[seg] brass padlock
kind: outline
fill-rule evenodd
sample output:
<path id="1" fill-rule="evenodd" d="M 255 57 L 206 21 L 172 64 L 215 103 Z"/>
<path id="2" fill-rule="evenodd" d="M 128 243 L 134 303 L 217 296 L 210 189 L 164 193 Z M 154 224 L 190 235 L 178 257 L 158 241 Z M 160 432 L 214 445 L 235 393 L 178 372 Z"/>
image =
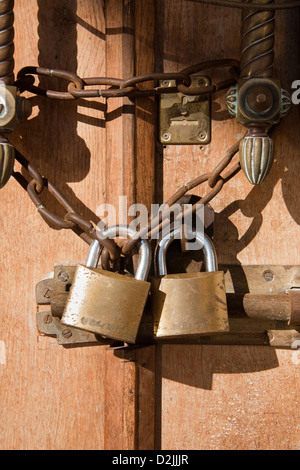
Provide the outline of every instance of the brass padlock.
<path id="1" fill-rule="evenodd" d="M 69 297 L 64 310 L 61 321 L 64 325 L 75 327 L 92 332 L 99 335 L 128 343 L 135 343 L 141 319 L 150 288 L 150 284 L 147 280 L 151 264 L 151 254 L 148 240 L 139 240 L 139 260 L 134 278 L 97 268 L 100 253 L 98 240 L 92 243 L 86 265 L 78 265 L 75 274 Z M 135 235 L 135 230 L 126 226 L 112 226 L 103 231 L 103 236 L 131 236 Z"/>
<path id="2" fill-rule="evenodd" d="M 205 234 L 194 232 L 195 239 L 203 248 L 206 272 L 167 274 L 166 255 L 169 246 L 179 234 L 179 228 L 163 238 L 157 245 L 155 255 L 155 270 L 156 276 L 151 279 L 151 297 L 154 325 L 154 333 L 157 338 L 167 338 L 191 335 L 207 335 L 229 331 L 227 304 L 224 277 L 224 272 L 218 271 L 217 258 L 214 246 L 210 238 Z"/>

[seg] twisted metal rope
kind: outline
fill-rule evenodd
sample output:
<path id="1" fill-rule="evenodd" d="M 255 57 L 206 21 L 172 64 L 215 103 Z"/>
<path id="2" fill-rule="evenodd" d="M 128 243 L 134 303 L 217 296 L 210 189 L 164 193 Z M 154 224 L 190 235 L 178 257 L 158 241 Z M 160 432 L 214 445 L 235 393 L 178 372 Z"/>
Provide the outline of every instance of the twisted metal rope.
<path id="1" fill-rule="evenodd" d="M 14 5 L 14 0 L 0 0 L 0 80 L 8 85 L 12 85 L 14 81 L 14 61 L 13 57 L 14 51 L 14 15 L 13 11 Z"/>

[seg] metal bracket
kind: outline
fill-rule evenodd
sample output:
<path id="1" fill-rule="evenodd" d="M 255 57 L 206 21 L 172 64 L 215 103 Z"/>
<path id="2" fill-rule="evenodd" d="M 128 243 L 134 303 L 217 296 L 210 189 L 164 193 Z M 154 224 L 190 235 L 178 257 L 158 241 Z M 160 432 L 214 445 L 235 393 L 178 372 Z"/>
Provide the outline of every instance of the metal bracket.
<path id="1" fill-rule="evenodd" d="M 211 139 L 211 101 L 209 95 L 187 96 L 181 93 L 163 93 L 160 98 L 159 120 L 160 124 L 159 135 L 160 142 L 165 145 L 174 144 L 193 144 L 199 145 L 208 144 Z M 191 86 L 205 86 L 210 85 L 210 81 L 208 77 L 204 76 L 192 76 L 192 81 Z M 161 86 L 172 88 L 176 86 L 175 80 L 160 81 Z"/>

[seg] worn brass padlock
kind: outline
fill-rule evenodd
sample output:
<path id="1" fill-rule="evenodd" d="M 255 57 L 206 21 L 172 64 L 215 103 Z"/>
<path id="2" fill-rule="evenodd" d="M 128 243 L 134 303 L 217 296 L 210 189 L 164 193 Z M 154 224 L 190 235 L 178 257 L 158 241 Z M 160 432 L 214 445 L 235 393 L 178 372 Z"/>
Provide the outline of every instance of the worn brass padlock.
<path id="1" fill-rule="evenodd" d="M 196 240 L 203 248 L 206 272 L 171 274 L 167 275 L 166 255 L 169 246 L 179 233 L 179 228 L 163 238 L 157 245 L 155 256 L 155 268 L 156 276 L 151 279 L 151 299 L 154 322 L 154 333 L 157 338 L 166 338 L 190 335 L 206 335 L 229 331 L 227 305 L 224 278 L 224 273 L 218 270 L 216 253 L 213 243 L 207 235 L 195 232 Z"/>
<path id="2" fill-rule="evenodd" d="M 134 278 L 97 268 L 99 256 L 99 248 L 97 251 L 97 241 L 92 243 L 86 265 L 78 265 L 75 274 L 69 297 L 65 307 L 61 322 L 66 325 L 82 329 L 110 338 L 128 343 L 135 343 L 141 319 L 150 288 L 150 284 L 147 280 L 151 264 L 151 254 L 148 240 L 140 240 L 139 247 L 139 260 Z M 103 236 L 134 236 L 135 230 L 126 226 L 112 226 L 103 231 Z"/>

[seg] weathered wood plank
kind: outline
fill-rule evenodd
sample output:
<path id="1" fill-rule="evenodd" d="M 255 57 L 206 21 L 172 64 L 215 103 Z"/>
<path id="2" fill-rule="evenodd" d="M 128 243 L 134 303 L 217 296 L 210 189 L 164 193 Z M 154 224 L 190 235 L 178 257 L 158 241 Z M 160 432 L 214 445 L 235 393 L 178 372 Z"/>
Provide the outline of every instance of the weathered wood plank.
<path id="1" fill-rule="evenodd" d="M 51 271 L 55 262 L 66 260 L 85 260 L 87 246 L 71 232 L 55 231 L 50 229 L 40 217 L 26 194 L 12 179 L 1 194 L 2 249 L 1 282 L 3 292 L 1 296 L 1 340 L 5 343 L 6 363 L 0 366 L 1 409 L 0 440 L 1 449 L 81 449 L 104 448 L 104 392 L 105 360 L 106 352 L 103 347 L 66 349 L 58 346 L 54 339 L 39 336 L 35 326 L 35 286 L 40 279 Z M 14 133 L 12 140 L 16 147 L 38 166 L 39 170 L 53 181 L 84 215 L 90 216 L 89 208 L 93 211 L 99 202 L 96 196 L 104 157 L 105 131 L 104 127 L 77 124 L 77 104 L 53 102 L 40 98 L 33 98 L 34 110 L 32 117 Z M 70 1 L 21 1 L 15 3 L 15 49 L 16 71 L 26 65 L 41 65 L 47 67 L 67 68 L 87 74 L 98 73 L 105 74 L 105 62 L 97 62 L 98 71 L 94 69 L 94 64 L 87 61 L 87 55 L 103 57 L 106 43 L 85 28 L 76 26 L 76 14 L 86 22 L 95 21 L 94 9 L 96 2 Z M 97 26 L 100 32 L 106 30 L 102 6 L 97 2 Z M 55 82 L 47 83 L 55 88 Z M 89 173 L 91 166 L 94 171 Z"/>
<path id="2" fill-rule="evenodd" d="M 54 263 L 78 261 L 84 262 L 88 247 L 71 232 L 53 230 L 41 219 L 25 192 L 12 179 L 1 194 L 1 211 L 3 260 L 0 274 L 3 290 L 1 297 L 1 358 L 0 371 L 1 405 L 0 448 L 5 449 L 94 449 L 115 448 L 134 449 L 136 440 L 135 430 L 136 416 L 136 368 L 133 362 L 121 358 L 104 347 L 65 348 L 58 346 L 54 338 L 39 336 L 35 326 L 35 285 L 53 269 Z M 31 100 L 34 107 L 30 120 L 19 128 L 12 137 L 13 144 L 38 166 L 39 170 L 59 187 L 81 214 L 97 223 L 98 206 L 104 202 L 115 203 L 118 195 L 128 195 L 131 202 L 135 193 L 134 154 L 135 142 L 133 104 L 125 103 L 131 112 L 122 116 L 118 99 L 107 108 L 103 99 L 68 102 L 57 102 L 35 97 Z M 67 69 L 83 76 L 116 76 L 121 78 L 134 73 L 134 16 L 131 11 L 135 2 L 70 0 L 58 1 L 20 1 L 15 5 L 16 72 L 24 66 L 38 64 L 45 67 Z M 40 79 L 41 86 L 66 88 L 67 83 L 61 85 L 56 81 Z M 53 211 L 63 215 L 63 211 L 47 196 L 46 201 Z"/>
<path id="3" fill-rule="evenodd" d="M 161 449 L 299 449 L 299 430 L 296 425 L 299 414 L 299 402 L 296 392 L 299 388 L 299 364 L 295 359 L 296 352 L 257 347 L 203 346 L 161 346 L 162 356 L 157 368 L 162 385 L 157 395 L 161 397 Z M 299 110 L 295 106 L 274 132 L 275 162 L 271 172 L 263 185 L 253 188 L 241 173 L 225 186 L 223 190 L 211 203 L 216 214 L 214 238 L 220 264 L 298 264 L 299 225 L 299 209 L 295 192 L 298 185 L 299 161 L 294 155 L 300 143 L 297 123 Z M 163 71 L 178 71 L 186 66 L 215 58 L 240 58 L 239 42 L 241 15 L 239 10 L 197 4 L 183 0 L 164 0 L 157 3 L 159 57 Z M 245 129 L 228 116 L 224 103 L 224 93 L 216 94 L 212 107 L 212 142 L 206 146 L 165 146 L 163 154 L 163 199 L 165 200 L 187 181 L 214 168 L 229 147 L 244 134 Z M 292 82 L 299 74 L 298 60 L 299 54 L 299 15 L 292 12 L 277 12 L 276 17 L 277 25 L 275 55 L 275 75 L 289 91 Z M 205 185 L 192 193 L 203 196 L 208 189 Z M 236 285 L 243 280 L 235 278 Z M 281 276 L 275 281 L 277 286 Z"/>
<path id="4" fill-rule="evenodd" d="M 194 449 L 215 450 L 294 450 L 299 448 L 299 433 L 298 429 L 299 415 L 299 352 L 280 351 L 270 348 L 235 346 L 178 346 L 174 347 L 164 346 L 162 354 L 162 448 L 182 450 Z"/>

